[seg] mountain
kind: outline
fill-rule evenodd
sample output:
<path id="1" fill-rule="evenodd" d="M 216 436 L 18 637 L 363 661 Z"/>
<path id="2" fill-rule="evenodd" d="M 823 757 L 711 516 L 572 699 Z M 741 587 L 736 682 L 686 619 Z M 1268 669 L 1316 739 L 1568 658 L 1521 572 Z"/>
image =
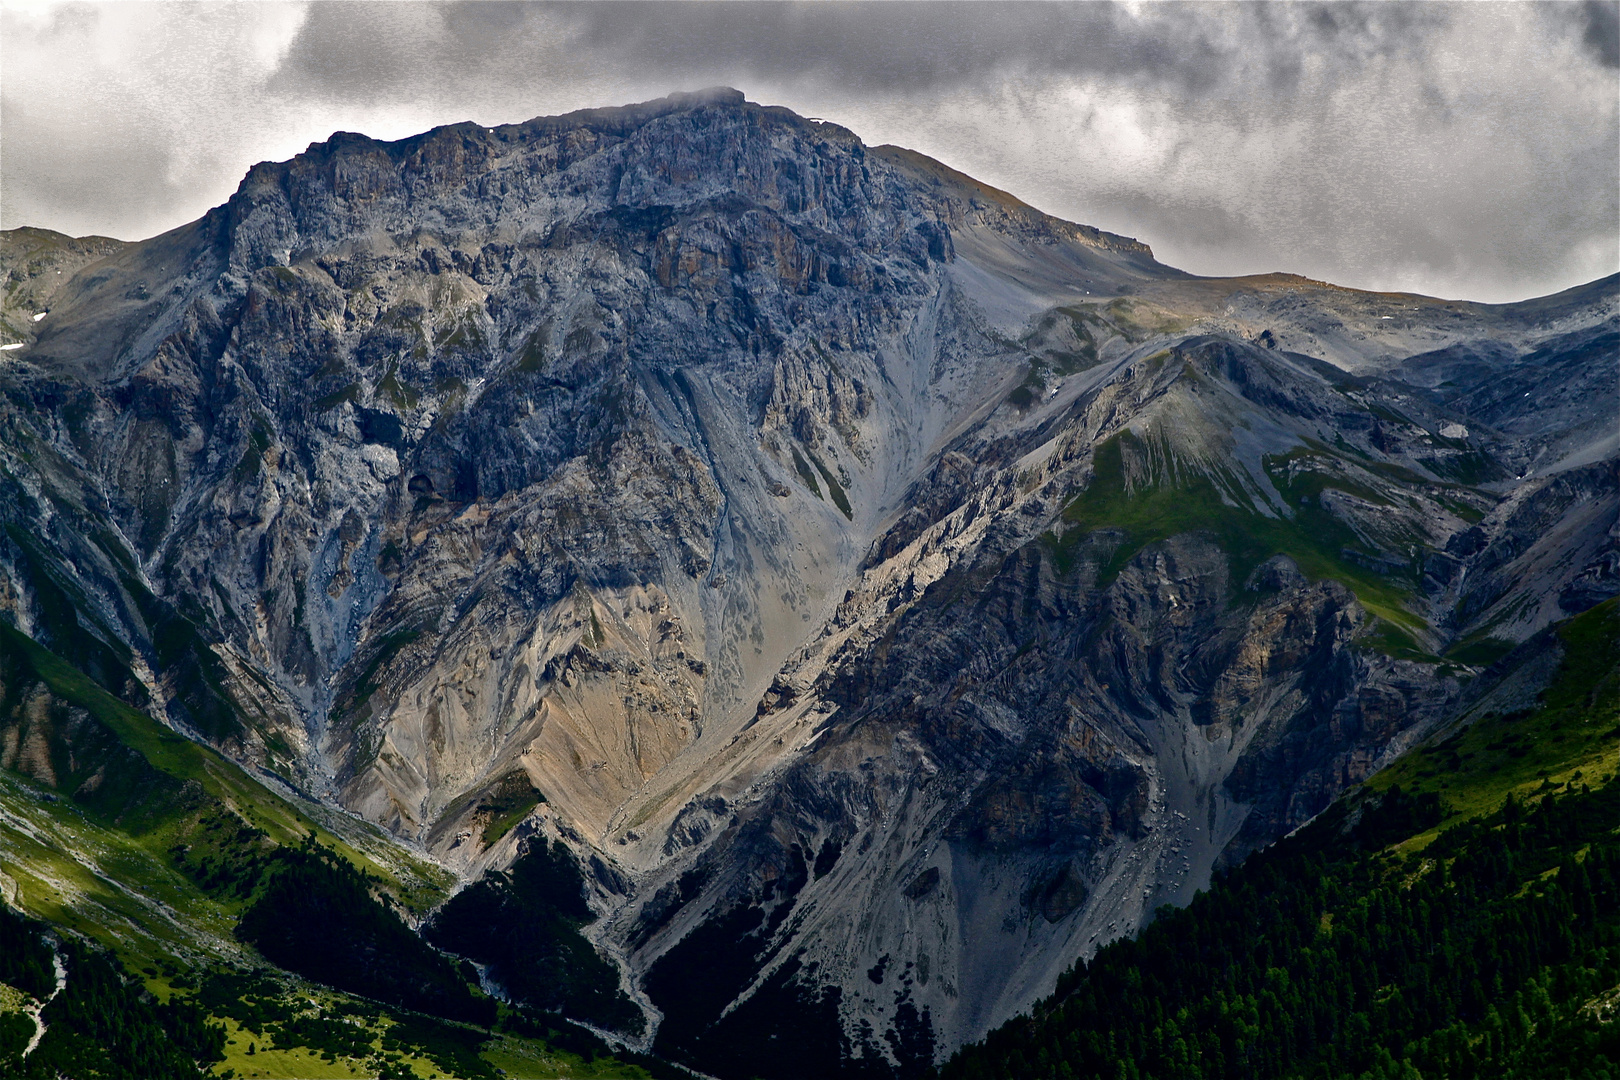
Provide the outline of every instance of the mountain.
<path id="1" fill-rule="evenodd" d="M 490 129 L 461 123 L 391 144 L 341 132 L 289 162 L 255 165 L 230 201 L 196 222 L 137 245 L 20 229 L 3 235 L 0 377 L 0 611 L 8 624 L 131 708 L 221 753 L 299 805 L 349 812 L 474 883 L 422 924 L 429 939 L 480 963 L 490 987 L 718 1076 L 913 1075 L 1051 992 L 1061 972 L 1312 817 L 1465 710 L 1478 675 L 1521 643 L 1620 592 L 1620 402 L 1614 392 L 1620 277 L 1509 306 L 1359 292 L 1289 275 L 1202 279 L 1165 266 L 1140 242 L 1054 218 L 923 156 L 715 90 Z M 5 768 L 81 799 L 84 785 L 41 763 L 37 722 L 21 697 L 0 720 Z"/>
<path id="2" fill-rule="evenodd" d="M 1163 1077 L 1503 1077 L 1542 1080 L 1620 1075 L 1620 967 L 1615 946 L 1620 936 L 1620 786 L 1613 783 L 1620 714 L 1620 602 L 1610 600 L 1515 650 L 1518 660 L 1487 673 L 1472 722 L 1387 770 L 1296 833 L 1248 861 L 1182 910 L 1166 913 L 1136 939 L 1113 944 L 1060 978 L 1056 994 L 957 1055 L 940 1072 L 946 1078 L 1045 1075 Z M 1531 658 L 1554 661 L 1555 673 L 1533 708 L 1497 712 L 1491 700 Z"/>

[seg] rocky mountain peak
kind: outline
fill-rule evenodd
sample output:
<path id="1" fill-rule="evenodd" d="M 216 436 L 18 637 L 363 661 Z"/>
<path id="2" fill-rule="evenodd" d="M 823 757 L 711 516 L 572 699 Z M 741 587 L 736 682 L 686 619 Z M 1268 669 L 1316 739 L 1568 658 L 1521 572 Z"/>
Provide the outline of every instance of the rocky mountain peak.
<path id="1" fill-rule="evenodd" d="M 920 1067 L 1050 990 L 1060 970 L 1206 883 L 1213 867 L 1284 834 L 1466 705 L 1465 683 L 1516 642 L 1620 589 L 1615 556 L 1615 280 L 1547 300 L 1495 307 L 1345 290 L 1293 278 L 1199 279 L 1158 263 L 1140 242 L 1059 220 L 910 150 L 865 146 L 848 130 L 717 90 L 493 128 L 460 123 L 392 143 L 340 132 L 288 162 L 255 165 L 229 202 L 197 222 L 133 246 L 5 234 L 5 320 L 23 346 L 0 359 L 0 613 L 130 701 L 296 790 L 362 816 L 472 878 L 556 843 L 589 872 L 595 944 L 617 965 L 660 1050 L 722 1076 L 770 1075 L 788 1015 L 825 1074 Z M 44 321 L 19 314 L 61 268 Z"/>
<path id="2" fill-rule="evenodd" d="M 892 146 L 869 151 L 853 133 L 835 124 L 748 102 L 732 88 L 713 88 L 615 109 L 596 109 L 491 128 L 460 122 L 389 144 L 343 131 L 286 163 L 260 163 L 248 173 L 226 210 L 253 259 L 289 258 L 298 246 L 403 221 L 426 202 L 434 206 L 431 226 L 451 229 L 512 227 L 512 215 L 534 212 L 536 196 L 555 200 L 564 189 L 574 200 L 551 208 L 572 216 L 610 210 L 656 212 L 727 196 L 845 232 L 863 233 L 861 209 L 880 212 L 890 203 L 951 225 L 988 214 L 1016 227 L 1127 253 L 1152 254 L 1136 241 L 1050 218 L 1014 198 L 916 153 Z M 560 173 L 569 175 L 567 185 L 545 182 Z M 873 167 L 902 176 L 874 176 Z"/>

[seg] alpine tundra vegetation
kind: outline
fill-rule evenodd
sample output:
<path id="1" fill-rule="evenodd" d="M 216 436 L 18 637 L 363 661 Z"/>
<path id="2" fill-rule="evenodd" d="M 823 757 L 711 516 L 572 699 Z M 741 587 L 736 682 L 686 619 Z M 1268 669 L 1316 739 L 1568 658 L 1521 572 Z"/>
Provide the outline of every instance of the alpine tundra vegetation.
<path id="1" fill-rule="evenodd" d="M 392 143 L 341 131 L 289 161 L 255 165 L 224 206 L 141 244 L 22 228 L 0 234 L 0 945 L 0 1069 L 22 1076 L 430 1076 L 1001 1077 L 1613 1076 L 1620 1072 L 1616 600 L 1620 587 L 1620 278 L 1501 306 L 1351 290 L 1286 274 L 1200 278 L 1159 263 L 1144 243 L 1052 217 L 921 155 L 719 89 L 498 127 L 458 124 Z"/>

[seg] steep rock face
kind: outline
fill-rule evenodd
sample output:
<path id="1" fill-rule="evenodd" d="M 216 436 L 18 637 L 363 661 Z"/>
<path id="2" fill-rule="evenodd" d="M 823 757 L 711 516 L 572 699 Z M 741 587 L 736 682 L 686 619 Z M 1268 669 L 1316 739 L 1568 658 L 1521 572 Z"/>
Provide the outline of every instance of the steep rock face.
<path id="1" fill-rule="evenodd" d="M 864 148 L 846 132 L 714 95 L 489 132 L 457 127 L 391 147 L 343 135 L 289 164 L 257 166 L 221 212 L 84 281 L 30 358 L 117 383 L 123 402 L 97 398 L 85 420 L 126 533 L 168 587 L 192 594 L 304 715 L 283 737 L 306 748 L 290 763 L 314 784 L 332 759 L 349 798 L 399 829 L 418 827 L 487 770 L 489 709 L 465 707 L 469 695 L 510 703 L 538 727 L 539 678 L 589 624 L 594 644 L 615 628 L 639 638 L 640 666 L 667 640 L 681 669 L 644 687 L 653 727 L 569 755 L 588 778 L 594 828 L 695 732 L 698 711 L 735 706 L 793 643 L 853 551 L 853 516 L 870 517 L 976 380 L 971 366 L 920 402 L 899 326 L 941 303 L 939 197 L 924 199 L 865 163 Z M 582 729 L 626 711 L 626 690 L 603 686 L 560 708 Z M 156 294 L 127 325 L 85 347 L 81 329 Z M 614 596 L 590 621 L 571 620 L 581 584 Z M 638 605 L 656 625 L 629 631 Z M 338 677 L 368 638 L 347 683 Z"/>
<path id="2" fill-rule="evenodd" d="M 966 433 L 920 485 L 926 492 L 886 538 L 826 632 L 783 670 L 740 743 L 739 756 L 770 756 L 774 745 L 807 748 L 768 785 L 745 790 L 727 824 L 709 806 L 664 845 L 717 836 L 618 928 L 634 958 L 651 957 L 646 981 L 656 1004 L 673 1009 L 660 1036 L 666 1049 L 740 1074 L 769 1068 L 768 1007 L 691 1016 L 709 956 L 724 947 L 764 1002 L 815 1012 L 815 985 L 835 985 L 844 1031 L 920 1028 L 950 1046 L 1003 1019 L 1080 954 L 1205 885 L 1212 867 L 1296 827 L 1444 717 L 1460 683 L 1447 672 L 1365 648 L 1378 617 L 1323 571 L 1342 573 L 1377 603 L 1396 589 L 1345 555 L 1347 545 L 1468 527 L 1444 506 L 1445 486 L 1395 481 L 1316 440 L 1356 405 L 1290 360 L 1248 347 L 1195 338 L 1180 348 L 1121 360 L 1114 373 L 1048 408 L 1067 421 L 1002 429 L 992 421 Z M 844 1052 L 858 1061 L 902 1052 L 856 1040 Z M 721 945 L 704 933 L 708 925 L 746 928 Z M 960 482 L 976 461 L 993 467 L 978 485 Z M 1072 503 L 1052 494 L 1084 487 Z"/>
<path id="3" fill-rule="evenodd" d="M 1617 589 L 1615 447 L 1612 348 L 1620 307 L 1615 280 L 1500 308 L 1348 291 L 1287 276 L 1198 280 L 1158 264 L 1141 243 L 1054 219 L 921 156 L 717 91 L 491 129 L 462 124 L 392 144 L 340 133 L 290 162 L 256 165 L 231 201 L 197 223 L 135 246 L 6 233 L 4 325 L 28 328 L 25 349 L 2 353 L 0 611 L 113 691 L 290 785 L 378 822 L 469 875 L 508 864 L 535 831 L 567 842 L 594 879 L 598 939 L 659 1026 L 658 1046 L 720 1075 L 804 1075 L 776 1049 L 794 1038 L 825 1073 L 911 1069 L 1026 1006 L 1078 957 L 1206 883 L 1212 868 L 1291 830 L 1450 714 L 1475 665 Z M 544 799 L 516 829 L 489 831 L 490 808 L 522 778 Z"/>

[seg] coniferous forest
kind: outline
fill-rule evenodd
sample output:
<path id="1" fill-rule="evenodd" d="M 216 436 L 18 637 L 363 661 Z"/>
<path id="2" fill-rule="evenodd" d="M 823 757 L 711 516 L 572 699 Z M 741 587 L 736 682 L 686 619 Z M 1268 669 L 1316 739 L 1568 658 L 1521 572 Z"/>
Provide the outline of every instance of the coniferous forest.
<path id="1" fill-rule="evenodd" d="M 1184 1078 L 1494 1077 L 1589 1080 L 1620 1076 L 1620 1027 L 1599 1022 L 1604 995 L 1620 981 L 1620 787 L 1550 794 L 1531 809 L 1512 799 L 1497 813 L 1448 831 L 1422 852 L 1406 857 L 1369 850 L 1394 822 L 1420 826 L 1428 806 L 1393 790 L 1342 839 L 1342 812 L 1257 856 L 1186 909 L 1166 914 L 1135 939 L 1104 948 L 1091 964 L 1077 967 L 1033 1018 L 1011 1023 L 957 1056 L 940 1074 L 947 1080 L 1024 1077 Z"/>

